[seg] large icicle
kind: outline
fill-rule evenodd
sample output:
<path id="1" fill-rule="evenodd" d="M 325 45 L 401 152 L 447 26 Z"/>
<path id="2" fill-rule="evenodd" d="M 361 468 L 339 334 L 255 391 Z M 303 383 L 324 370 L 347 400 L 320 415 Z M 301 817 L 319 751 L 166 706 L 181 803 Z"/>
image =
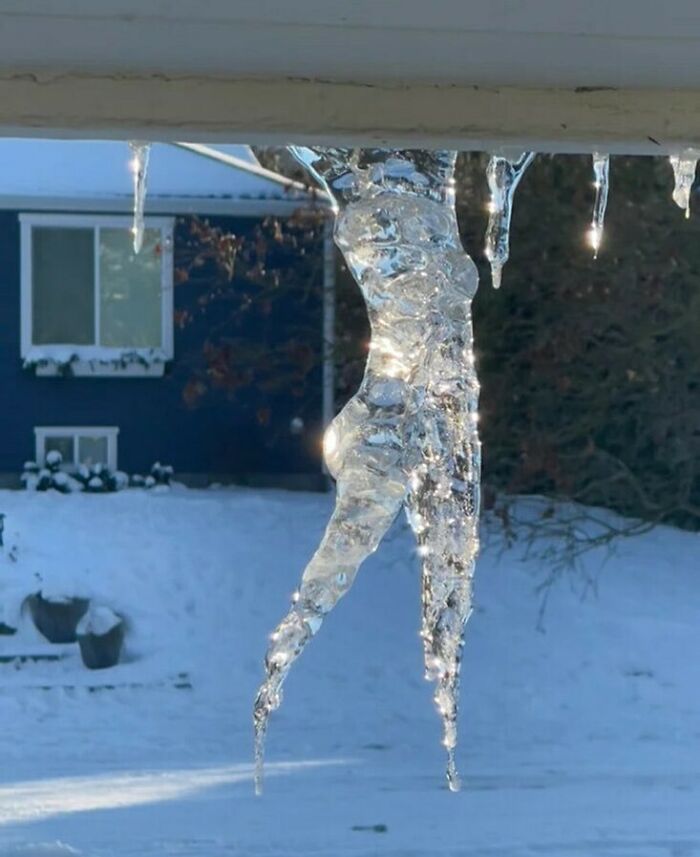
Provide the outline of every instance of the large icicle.
<path id="1" fill-rule="evenodd" d="M 525 171 L 534 158 L 535 152 L 524 152 L 514 159 L 495 155 L 491 157 L 487 169 L 487 180 L 491 196 L 489 206 L 490 215 L 486 235 L 485 254 L 491 266 L 493 288 L 500 288 L 503 268 L 509 257 L 509 247 L 510 227 L 514 194 Z"/>
<path id="2" fill-rule="evenodd" d="M 454 205 L 454 152 L 322 149 L 294 148 L 294 154 L 329 191 L 337 204 L 336 241 L 363 293 L 371 320 L 372 337 L 365 374 L 357 394 L 331 424 L 324 440 L 325 461 L 337 482 L 336 506 L 320 545 L 307 567 L 290 611 L 271 636 L 266 658 L 266 677 L 255 700 L 256 790 L 261 790 L 264 741 L 270 713 L 280 705 L 282 685 L 292 664 L 319 629 L 324 618 L 351 586 L 361 563 L 378 545 L 402 506 L 406 508 L 422 562 L 422 635 L 427 676 L 436 682 L 435 701 L 443 722 L 449 788 L 459 789 L 454 753 L 457 739 L 457 700 L 463 629 L 471 609 L 471 583 L 478 546 L 480 447 L 478 435 L 478 385 L 473 356 L 471 305 L 478 283 L 477 268 L 461 246 Z"/>
<path id="3" fill-rule="evenodd" d="M 673 200 L 680 208 L 685 210 L 686 219 L 690 217 L 690 202 L 691 192 L 695 177 L 698 158 L 695 153 L 688 152 L 683 154 L 671 156 L 669 160 L 673 170 L 674 176 L 674 181 Z"/>
<path id="4" fill-rule="evenodd" d="M 609 154 L 593 153 L 593 162 L 595 198 L 591 227 L 589 234 L 589 241 L 594 253 L 594 258 L 597 258 L 603 236 L 605 216 L 609 191 Z"/>
<path id="5" fill-rule="evenodd" d="M 138 254 L 142 248 L 144 233 L 144 213 L 147 185 L 148 166 L 151 144 L 143 141 L 129 141 L 129 147 L 132 155 L 130 166 L 133 178 L 134 195 L 133 210 L 133 224 L 132 228 L 134 252 Z"/>

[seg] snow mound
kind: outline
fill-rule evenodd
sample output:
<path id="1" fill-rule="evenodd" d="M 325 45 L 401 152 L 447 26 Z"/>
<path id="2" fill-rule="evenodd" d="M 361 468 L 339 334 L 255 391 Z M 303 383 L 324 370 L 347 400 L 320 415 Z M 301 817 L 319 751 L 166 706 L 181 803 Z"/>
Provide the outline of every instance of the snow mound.
<path id="1" fill-rule="evenodd" d="M 6 514 L 5 549 L 0 551 L 0 604 L 17 634 L 0 638 L 0 655 L 42 656 L 0 665 L 0 857 L 217 857 L 236 854 L 275 857 L 406 855 L 413 857 L 535 857 L 654 857 L 700 853 L 698 748 L 700 743 L 700 624 L 698 620 L 700 535 L 662 527 L 584 556 L 582 573 L 565 576 L 551 589 L 541 631 L 542 584 L 551 571 L 546 557 L 526 556 L 526 538 L 507 545 L 499 529 L 486 524 L 475 579 L 475 610 L 467 627 L 458 756 L 466 784 L 462 795 L 448 796 L 443 785 L 443 757 L 430 685 L 423 681 L 419 627 L 420 575 L 413 538 L 401 519 L 362 569 L 355 586 L 309 646 L 286 685 L 286 704 L 270 724 L 269 785 L 263 801 L 253 795 L 251 707 L 262 673 L 268 633 L 283 614 L 329 517 L 332 496 L 249 490 L 183 491 L 176 487 L 167 493 L 69 494 L 0 491 L 0 510 Z M 128 618 L 127 652 L 118 666 L 96 673 L 84 668 L 77 645 L 51 646 L 35 630 L 21 600 L 36 591 L 82 597 Z"/>

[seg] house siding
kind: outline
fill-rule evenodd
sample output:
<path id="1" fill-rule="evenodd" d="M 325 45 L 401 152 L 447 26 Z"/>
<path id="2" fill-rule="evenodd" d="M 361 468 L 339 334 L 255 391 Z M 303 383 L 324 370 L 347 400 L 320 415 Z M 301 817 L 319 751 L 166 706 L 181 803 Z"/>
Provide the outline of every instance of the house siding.
<path id="1" fill-rule="evenodd" d="M 285 483 L 285 477 L 299 474 L 317 478 L 320 472 L 321 397 L 320 367 L 308 384 L 302 400 L 286 391 L 276 393 L 267 425 L 261 426 L 254 391 L 242 389 L 229 396 L 214 391 L 204 396 L 195 408 L 185 405 L 183 391 L 207 333 L 222 320 L 210 315 L 181 329 L 175 326 L 175 359 L 163 378 L 119 378 L 37 377 L 31 369 L 23 369 L 20 354 L 20 250 L 19 211 L 0 211 L 0 388 L 3 392 L 3 416 L 0 434 L 0 473 L 18 474 L 24 461 L 34 458 L 34 426 L 118 426 L 118 467 L 131 473 L 144 473 L 156 460 L 173 465 L 177 473 L 199 475 L 204 482 L 208 477 Z M 290 305 L 284 309 L 289 319 L 296 313 L 310 315 L 319 336 L 313 348 L 321 348 L 321 300 Z M 250 218 L 209 218 L 211 222 L 241 234 L 254 226 Z M 190 289 L 174 287 L 175 313 L 187 309 L 195 298 Z M 305 429 L 299 436 L 289 432 L 290 421 L 301 414 Z M 253 321 L 246 335 L 254 338 L 259 334 Z"/>

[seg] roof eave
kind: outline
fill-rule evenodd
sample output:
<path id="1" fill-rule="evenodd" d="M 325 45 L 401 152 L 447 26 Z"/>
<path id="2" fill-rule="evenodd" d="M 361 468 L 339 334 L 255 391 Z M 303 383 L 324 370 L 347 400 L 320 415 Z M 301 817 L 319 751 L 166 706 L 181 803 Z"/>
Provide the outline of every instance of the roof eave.
<path id="1" fill-rule="evenodd" d="M 283 199 L 279 198 L 263 199 L 193 198 L 170 197 L 166 198 L 147 197 L 146 215 L 198 215 L 256 217 L 269 215 L 290 216 L 296 212 L 314 207 L 313 199 Z M 59 211 L 131 214 L 133 205 L 131 197 L 92 197 L 60 196 L 0 195 L 0 210 Z M 326 205 L 319 202 L 314 205 L 320 208 Z"/>
<path id="2" fill-rule="evenodd" d="M 303 195 L 306 199 L 324 207 L 333 207 L 332 201 L 323 189 L 306 185 L 258 165 L 253 165 L 234 156 L 203 144 L 179 142 L 170 144 L 191 152 L 248 173 L 262 179 L 275 183 L 287 191 Z"/>

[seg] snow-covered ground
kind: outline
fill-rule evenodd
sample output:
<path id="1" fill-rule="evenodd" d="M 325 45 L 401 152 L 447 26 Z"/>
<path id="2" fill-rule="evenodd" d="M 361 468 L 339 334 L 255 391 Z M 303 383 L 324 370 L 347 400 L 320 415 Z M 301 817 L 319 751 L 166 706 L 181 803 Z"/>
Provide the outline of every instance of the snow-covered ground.
<path id="1" fill-rule="evenodd" d="M 7 514 L 4 552 L 0 558 L 0 604 L 10 625 L 23 595 L 38 590 L 88 595 L 129 618 L 127 661 L 106 672 L 85 671 L 73 646 L 52 647 L 41 641 L 24 615 L 16 637 L 0 636 L 0 855 L 19 857 L 196 857 L 464 856 L 689 857 L 700 850 L 700 537 L 667 529 L 622 542 L 599 576 L 596 595 L 565 580 L 551 593 L 544 633 L 536 629 L 540 598 L 534 589 L 547 570 L 534 561 L 523 562 L 492 533 L 478 566 L 475 613 L 470 621 L 463 670 L 460 764 L 465 788 L 455 796 L 445 789 L 439 726 L 422 673 L 418 629 L 419 578 L 409 533 L 399 524 L 364 569 L 355 587 L 300 661 L 287 684 L 285 704 L 271 721 L 265 796 L 253 797 L 250 706 L 259 680 L 266 636 L 281 615 L 329 514 L 331 497 L 278 492 L 174 490 L 166 494 L 136 491 L 100 496 L 0 492 L 0 511 Z M 50 652 L 65 655 L 58 661 L 7 663 L 3 655 Z M 603 557 L 591 555 L 586 561 L 594 573 Z"/>

